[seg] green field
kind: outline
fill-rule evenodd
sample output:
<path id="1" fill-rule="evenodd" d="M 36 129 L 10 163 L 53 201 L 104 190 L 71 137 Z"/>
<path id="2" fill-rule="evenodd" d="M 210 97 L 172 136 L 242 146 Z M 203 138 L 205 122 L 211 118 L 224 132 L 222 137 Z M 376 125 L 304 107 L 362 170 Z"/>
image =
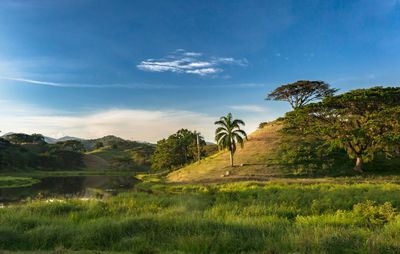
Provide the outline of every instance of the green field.
<path id="1" fill-rule="evenodd" d="M 400 216 L 397 210 L 400 206 L 400 186 L 392 183 L 319 184 L 242 182 L 233 184 L 217 185 L 168 185 L 164 192 L 153 194 L 141 192 L 121 194 L 106 201 L 88 201 L 72 200 L 49 203 L 45 201 L 12 206 L 0 209 L 0 245 L 3 250 L 17 251 L 42 250 L 101 251 L 121 251 L 137 253 L 237 253 L 245 252 L 254 253 L 400 253 Z"/>

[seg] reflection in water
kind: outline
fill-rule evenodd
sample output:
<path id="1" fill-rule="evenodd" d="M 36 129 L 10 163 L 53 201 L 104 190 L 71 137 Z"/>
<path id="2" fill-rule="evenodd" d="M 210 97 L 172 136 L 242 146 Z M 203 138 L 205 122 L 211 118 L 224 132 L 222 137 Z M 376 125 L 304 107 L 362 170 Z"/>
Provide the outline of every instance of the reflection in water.
<path id="1" fill-rule="evenodd" d="M 28 187 L 0 189 L 0 203 L 18 202 L 22 200 L 40 198 L 65 198 L 88 197 L 104 198 L 122 192 L 126 192 L 132 190 L 134 185 L 140 182 L 139 180 L 131 176 L 70 176 L 66 177 L 48 177 L 40 178 L 41 182 Z"/>

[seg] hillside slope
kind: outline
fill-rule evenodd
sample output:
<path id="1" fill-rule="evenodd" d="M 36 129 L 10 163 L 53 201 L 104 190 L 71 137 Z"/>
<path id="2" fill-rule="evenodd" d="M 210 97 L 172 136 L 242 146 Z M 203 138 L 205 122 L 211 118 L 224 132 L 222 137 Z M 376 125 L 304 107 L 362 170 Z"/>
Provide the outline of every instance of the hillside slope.
<path id="1" fill-rule="evenodd" d="M 278 123 L 270 123 L 263 128 L 256 131 L 249 135 L 248 140 L 245 142 L 243 150 L 239 146 L 234 157 L 234 168 L 230 167 L 229 154 L 227 151 L 220 152 L 201 161 L 201 164 L 194 163 L 171 173 L 167 177 L 167 182 L 196 182 L 200 183 L 215 182 L 222 182 L 251 179 L 264 179 L 270 176 L 275 176 L 280 174 L 274 162 L 275 152 L 279 149 L 280 139 L 278 131 L 283 127 Z M 226 176 L 226 171 L 229 171 L 229 176 Z"/>
<path id="2" fill-rule="evenodd" d="M 111 170 L 136 171 L 146 171 L 150 169 L 151 165 L 150 158 L 154 151 L 155 147 L 151 144 L 134 142 L 121 142 L 113 146 L 108 146 L 102 147 L 93 151 L 86 152 L 84 160 L 86 167 L 93 169 Z"/>

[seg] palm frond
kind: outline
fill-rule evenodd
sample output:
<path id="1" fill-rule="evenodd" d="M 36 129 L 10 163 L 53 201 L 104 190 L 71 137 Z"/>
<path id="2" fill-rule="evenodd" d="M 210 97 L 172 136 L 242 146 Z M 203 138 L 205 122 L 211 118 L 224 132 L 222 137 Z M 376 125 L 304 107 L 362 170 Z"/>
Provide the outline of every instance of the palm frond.
<path id="1" fill-rule="evenodd" d="M 243 120 L 239 119 L 235 119 L 232 123 L 232 126 L 238 126 L 240 129 L 240 125 L 246 126 L 245 125 L 245 124 Z"/>
<path id="2" fill-rule="evenodd" d="M 227 132 L 226 128 L 222 127 L 218 127 L 215 132 L 216 135 L 220 133 L 224 133 L 228 134 L 228 130 Z"/>
<path id="3" fill-rule="evenodd" d="M 243 138 L 239 135 L 236 133 L 233 134 L 235 139 L 236 139 L 237 143 L 239 143 L 242 149 L 244 145 L 244 143 Z"/>
<path id="4" fill-rule="evenodd" d="M 246 138 L 247 141 L 247 135 L 245 131 L 240 129 L 238 130 L 236 130 L 232 133 L 239 133 Z"/>

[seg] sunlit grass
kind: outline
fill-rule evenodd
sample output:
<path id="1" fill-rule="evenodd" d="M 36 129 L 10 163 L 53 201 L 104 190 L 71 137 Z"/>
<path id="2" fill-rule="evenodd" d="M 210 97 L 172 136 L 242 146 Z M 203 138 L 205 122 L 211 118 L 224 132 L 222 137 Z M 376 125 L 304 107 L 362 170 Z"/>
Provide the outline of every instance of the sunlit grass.
<path id="1" fill-rule="evenodd" d="M 49 202 L 44 201 L 6 207 L 0 210 L 0 249 L 9 250 L 54 250 L 58 249 L 72 251 L 92 250 L 121 251 L 137 253 L 161 253 L 165 252 L 180 253 L 239 253 L 243 252 L 262 253 L 398 253 L 400 249 L 400 218 L 397 210 L 400 206 L 400 185 L 385 183 L 335 184 L 314 184 L 308 185 L 294 184 L 245 182 L 221 185 L 166 185 L 157 194 L 141 193 L 125 193 L 105 201 L 93 200 L 86 201 L 72 200 Z"/>

